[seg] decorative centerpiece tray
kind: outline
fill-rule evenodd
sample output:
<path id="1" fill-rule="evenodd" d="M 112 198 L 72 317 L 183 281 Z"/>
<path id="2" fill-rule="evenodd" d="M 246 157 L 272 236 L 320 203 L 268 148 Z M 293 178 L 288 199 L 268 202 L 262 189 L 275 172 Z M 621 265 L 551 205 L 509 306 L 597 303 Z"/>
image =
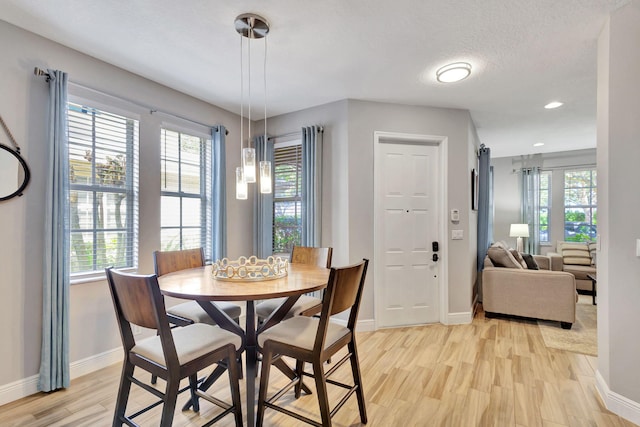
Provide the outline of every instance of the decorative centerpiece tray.
<path id="1" fill-rule="evenodd" d="M 288 260 L 277 257 L 270 256 L 265 259 L 259 259 L 255 256 L 247 257 L 242 256 L 236 260 L 230 260 L 226 258 L 219 260 L 212 264 L 212 274 L 216 280 L 240 282 L 272 280 L 287 276 L 288 272 Z"/>

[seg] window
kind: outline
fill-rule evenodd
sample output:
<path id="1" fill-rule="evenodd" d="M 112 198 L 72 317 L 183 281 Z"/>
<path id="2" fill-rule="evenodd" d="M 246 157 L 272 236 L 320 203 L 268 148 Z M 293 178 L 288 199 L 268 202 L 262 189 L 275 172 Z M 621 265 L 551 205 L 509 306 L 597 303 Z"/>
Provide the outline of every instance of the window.
<path id="1" fill-rule="evenodd" d="M 591 241 L 596 239 L 597 217 L 597 199 L 596 170 L 575 170 L 573 171 L 565 171 L 564 178 L 564 196 L 565 214 L 564 235 L 566 241 Z"/>
<path id="2" fill-rule="evenodd" d="M 539 234 L 539 243 L 550 243 L 550 220 L 551 198 L 551 171 L 541 171 L 539 177 L 539 191 L 538 195 L 539 199 L 538 201 L 539 205 L 539 222 L 538 226 Z"/>
<path id="3" fill-rule="evenodd" d="M 302 148 L 300 140 L 276 144 L 274 152 L 274 178 L 275 184 L 273 202 L 273 222 L 273 254 L 291 253 L 293 246 L 301 244 L 302 226 L 301 198 L 302 182 Z"/>
<path id="4" fill-rule="evenodd" d="M 189 249 L 203 247 L 207 257 L 211 253 L 209 235 L 211 216 L 207 201 L 208 187 L 211 180 L 210 156 L 209 141 L 205 138 L 167 129 L 161 129 L 161 247 L 163 251 Z"/>
<path id="5" fill-rule="evenodd" d="M 122 267 L 137 267 L 138 208 L 137 203 L 138 181 L 138 120 L 69 101 L 68 106 L 70 229 L 70 271 L 73 278 L 94 275 L 109 266 Z"/>

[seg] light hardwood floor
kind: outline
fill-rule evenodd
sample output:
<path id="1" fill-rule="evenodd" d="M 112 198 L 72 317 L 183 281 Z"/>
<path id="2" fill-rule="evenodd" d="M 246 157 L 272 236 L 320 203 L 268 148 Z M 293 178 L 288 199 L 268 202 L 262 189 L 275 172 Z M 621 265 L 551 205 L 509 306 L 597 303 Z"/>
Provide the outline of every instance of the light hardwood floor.
<path id="1" fill-rule="evenodd" d="M 594 377 L 596 358 L 579 354 L 546 348 L 535 321 L 499 318 L 487 320 L 481 311 L 470 325 L 447 326 L 439 325 L 382 330 L 357 334 L 369 422 L 367 426 L 452 426 L 528 426 L 532 427 L 583 426 L 631 427 L 635 425 L 606 410 L 596 392 Z M 72 381 L 70 389 L 49 394 L 37 394 L 0 407 L 0 426 L 110 426 L 120 371 L 120 365 L 114 365 Z M 202 402 L 201 413 L 176 411 L 174 426 L 199 426 L 218 413 L 208 402 Z M 355 395 L 334 418 L 334 426 L 360 426 Z M 318 415 L 316 395 L 304 395 L 296 401 L 290 393 L 280 400 L 311 416 Z M 299 426 L 301 422 L 267 409 L 265 426 Z M 151 394 L 133 386 L 129 409 L 139 408 L 153 401 Z M 136 419 L 143 426 L 157 426 L 161 409 L 155 409 Z M 228 398 L 226 380 L 215 386 L 221 397 Z M 285 380 L 272 370 L 272 391 Z M 335 374 L 343 379 L 349 378 L 349 368 L 345 365 Z M 233 418 L 229 416 L 216 425 L 233 426 Z M 329 388 L 334 403 L 341 391 Z M 179 396 L 179 407 L 189 398 L 185 393 Z"/>

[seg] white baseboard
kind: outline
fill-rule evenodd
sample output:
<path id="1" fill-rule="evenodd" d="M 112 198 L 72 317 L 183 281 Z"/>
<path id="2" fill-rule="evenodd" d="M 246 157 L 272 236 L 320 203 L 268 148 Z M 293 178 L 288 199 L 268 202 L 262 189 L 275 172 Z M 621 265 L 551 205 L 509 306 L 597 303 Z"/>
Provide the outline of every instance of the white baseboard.
<path id="1" fill-rule="evenodd" d="M 73 379 L 82 376 L 123 360 L 123 353 L 122 348 L 118 348 L 96 355 L 70 363 L 70 378 Z M 37 388 L 39 376 L 35 375 L 4 385 L 0 385 L 0 406 L 39 392 Z"/>
<path id="2" fill-rule="evenodd" d="M 365 319 L 357 321 L 356 326 L 356 332 L 370 332 L 375 330 L 375 323 L 373 319 Z M 332 319 L 331 321 L 341 325 L 346 326 L 347 324 L 347 320 L 341 319 Z"/>
<path id="3" fill-rule="evenodd" d="M 631 400 L 621 395 L 610 390 L 608 385 L 598 370 L 595 374 L 596 384 L 596 388 L 600 395 L 607 409 L 621 417 L 626 419 L 632 423 L 640 425 L 640 403 Z"/>
<path id="4" fill-rule="evenodd" d="M 449 313 L 447 316 L 447 324 L 450 325 L 468 324 L 472 323 L 473 316 L 473 312 L 471 311 L 469 312 Z"/>

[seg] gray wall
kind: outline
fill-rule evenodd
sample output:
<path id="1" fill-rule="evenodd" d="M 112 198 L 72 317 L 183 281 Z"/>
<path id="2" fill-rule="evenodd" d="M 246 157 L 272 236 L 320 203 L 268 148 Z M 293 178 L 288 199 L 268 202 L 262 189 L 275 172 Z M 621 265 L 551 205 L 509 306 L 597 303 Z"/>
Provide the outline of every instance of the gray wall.
<path id="1" fill-rule="evenodd" d="M 32 181 L 22 197 L 0 203 L 0 291 L 2 302 L 0 312 L 0 386 L 37 374 L 40 361 L 42 294 L 42 271 L 46 153 L 46 121 L 48 97 L 48 86 L 44 79 L 33 75 L 34 67 L 59 69 L 67 72 L 71 81 L 108 93 L 130 99 L 204 123 L 225 125 L 230 131 L 227 147 L 227 164 L 234 166 L 239 162 L 239 150 L 235 150 L 239 133 L 239 117 L 233 114 L 140 77 L 0 21 L 0 76 L 0 113 L 16 138 L 32 171 Z M 116 348 L 120 346 L 110 295 L 104 281 L 71 285 L 70 361 L 77 361 Z M 160 123 L 168 118 L 131 105 L 140 115 L 140 181 L 142 190 L 140 196 L 140 258 L 140 272 L 153 272 L 151 252 L 159 248 L 160 154 Z M 245 224 L 252 224 L 252 204 L 238 202 L 231 196 L 228 203 L 229 229 L 229 251 L 231 256 L 251 252 L 253 230 Z M 229 194 L 234 195 L 234 167 L 230 166 L 227 174 Z M 0 133 L 0 140 L 7 144 L 4 134 Z"/>
<path id="2" fill-rule="evenodd" d="M 640 161 L 640 145 L 637 140 L 640 133 L 640 122 L 637 115 L 640 110 L 640 86 L 637 82 L 637 77 L 640 73 L 640 51 L 636 48 L 640 37 L 640 1 L 634 0 L 630 4 L 613 13 L 598 41 L 598 195 L 599 199 L 598 224 L 601 249 L 598 254 L 598 370 L 610 391 L 640 403 L 640 370 L 637 365 L 640 358 L 640 340 L 634 332 L 640 323 L 640 311 L 637 306 L 640 301 L 640 260 L 635 253 L 636 239 L 640 238 L 640 223 L 634 214 L 640 210 L 640 198 L 637 190 L 640 186 L 640 176 L 637 172 Z M 640 412 L 635 402 L 635 423 L 640 423 Z"/>
<path id="3" fill-rule="evenodd" d="M 556 240 L 564 240 L 564 169 L 573 169 L 577 167 L 594 167 L 596 163 L 596 149 L 579 150 L 523 156 L 505 157 L 492 159 L 492 165 L 494 169 L 494 241 L 504 241 L 515 248 L 517 238 L 509 237 L 510 225 L 521 221 L 520 204 L 521 200 L 520 175 L 517 171 L 526 166 L 536 166 L 552 171 L 551 186 L 551 211 L 550 226 L 551 230 L 550 241 L 549 245 L 541 245 L 541 254 L 555 251 Z"/>
<path id="4" fill-rule="evenodd" d="M 464 228 L 465 240 L 449 241 L 449 313 L 471 312 L 473 285 L 475 281 L 476 214 L 470 212 L 470 197 L 469 172 L 474 167 L 476 139 L 470 140 L 470 135 L 476 135 L 468 111 L 419 107 L 361 101 L 349 100 L 324 105 L 273 118 L 268 121 L 269 134 L 278 135 L 298 130 L 302 126 L 317 124 L 324 125 L 323 210 L 323 244 L 334 246 L 334 265 L 343 265 L 366 257 L 374 261 L 373 176 L 374 131 L 422 134 L 447 136 L 449 141 L 448 164 L 448 195 L 449 209 L 455 207 L 460 209 L 461 217 L 460 224 L 454 228 Z M 371 267 L 368 276 L 360 314 L 360 320 L 369 320 L 374 318 L 374 280 Z"/>

